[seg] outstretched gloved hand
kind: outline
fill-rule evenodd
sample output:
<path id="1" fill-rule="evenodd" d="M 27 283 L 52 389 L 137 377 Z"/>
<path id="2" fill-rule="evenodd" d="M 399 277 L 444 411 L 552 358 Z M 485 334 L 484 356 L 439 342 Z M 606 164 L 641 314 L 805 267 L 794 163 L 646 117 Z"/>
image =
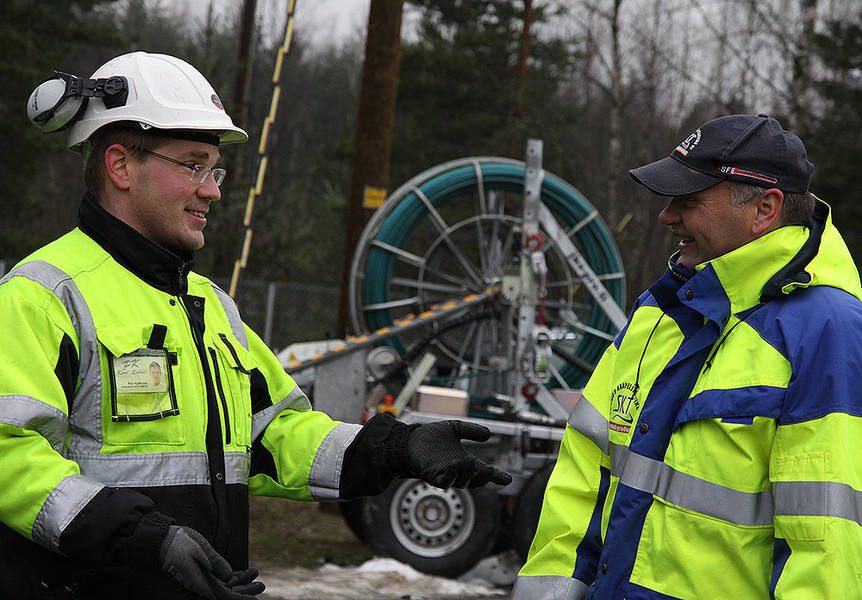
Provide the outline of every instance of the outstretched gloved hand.
<path id="1" fill-rule="evenodd" d="M 400 475 L 419 478 L 436 487 L 479 487 L 491 482 L 505 486 L 512 481 L 511 475 L 490 465 L 465 450 L 461 443 L 462 439 L 483 442 L 490 438 L 490 430 L 482 425 L 458 420 L 448 420 L 419 425 L 405 425 L 393 430 L 387 445 L 387 463 L 397 465 L 394 471 Z"/>
<path id="2" fill-rule="evenodd" d="M 160 548 L 159 562 L 163 569 L 172 575 L 187 589 L 209 600 L 254 600 L 254 596 L 264 591 L 264 583 L 255 581 L 259 573 L 256 569 L 252 568 L 241 571 L 232 571 L 228 562 L 214 550 L 204 536 L 194 529 L 183 526 L 171 525 Z"/>

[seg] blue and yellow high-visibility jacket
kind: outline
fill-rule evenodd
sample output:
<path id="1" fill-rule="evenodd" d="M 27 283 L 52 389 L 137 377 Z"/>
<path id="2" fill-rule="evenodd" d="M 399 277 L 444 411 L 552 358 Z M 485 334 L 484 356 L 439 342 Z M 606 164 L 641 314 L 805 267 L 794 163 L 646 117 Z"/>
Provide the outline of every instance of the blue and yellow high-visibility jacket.
<path id="1" fill-rule="evenodd" d="M 20 262 L 0 283 L 0 320 L 4 336 L 0 355 L 0 598 L 91 598 L 162 599 L 187 597 L 177 582 L 158 568 L 157 553 L 170 522 L 197 528 L 237 570 L 248 565 L 248 493 L 302 500 L 329 500 L 379 492 L 392 478 L 380 459 L 387 430 L 385 422 L 368 427 L 337 422 L 311 409 L 306 397 L 255 333 L 242 323 L 233 301 L 211 281 L 191 271 L 191 253 L 176 254 L 157 247 L 100 207 L 93 199 L 84 198 L 79 227 Z"/>
<path id="2" fill-rule="evenodd" d="M 548 484 L 537 532 L 513 595 L 519 600 L 599 600 L 812 599 L 862 599 L 862 294 L 858 272 L 840 235 L 831 223 L 828 206 L 819 201 L 811 227 L 785 226 L 692 270 L 675 264 L 636 301 L 628 323 L 603 356 L 570 417 L 557 462 Z"/>

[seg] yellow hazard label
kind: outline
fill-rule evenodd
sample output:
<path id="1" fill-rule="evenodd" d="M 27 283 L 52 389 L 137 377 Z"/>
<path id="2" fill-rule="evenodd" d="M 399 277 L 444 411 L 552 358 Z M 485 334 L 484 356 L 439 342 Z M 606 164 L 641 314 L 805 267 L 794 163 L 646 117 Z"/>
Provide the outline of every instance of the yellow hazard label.
<path id="1" fill-rule="evenodd" d="M 385 188 L 381 188 L 365 185 L 363 191 L 363 207 L 373 209 L 381 207 L 385 201 L 387 192 Z"/>

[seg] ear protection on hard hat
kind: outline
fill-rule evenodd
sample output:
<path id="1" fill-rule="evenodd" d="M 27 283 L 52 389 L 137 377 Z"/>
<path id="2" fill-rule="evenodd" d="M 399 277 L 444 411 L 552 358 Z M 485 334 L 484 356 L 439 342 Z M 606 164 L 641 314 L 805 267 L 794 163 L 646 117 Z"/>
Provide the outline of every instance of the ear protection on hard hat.
<path id="1" fill-rule="evenodd" d="M 107 109 L 125 105 L 128 95 L 128 80 L 124 77 L 118 76 L 96 79 L 87 79 L 53 70 L 32 93 L 27 103 L 27 113 L 31 122 L 42 131 L 49 132 L 60 131 L 69 127 L 82 115 L 90 98 L 100 98 Z"/>

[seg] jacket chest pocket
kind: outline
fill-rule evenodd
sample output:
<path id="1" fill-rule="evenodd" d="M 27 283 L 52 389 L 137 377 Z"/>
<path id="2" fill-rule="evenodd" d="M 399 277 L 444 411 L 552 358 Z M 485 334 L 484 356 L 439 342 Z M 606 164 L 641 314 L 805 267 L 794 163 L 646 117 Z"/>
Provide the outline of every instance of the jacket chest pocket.
<path id="1" fill-rule="evenodd" d="M 103 354 L 103 383 L 108 391 L 102 413 L 105 443 L 113 445 L 137 445 L 158 444 L 181 445 L 185 443 L 182 409 L 176 393 L 175 377 L 178 372 L 180 356 L 179 348 L 165 342 L 163 334 L 159 347 L 148 347 L 147 340 L 151 340 L 153 326 L 97 328 L 97 335 Z"/>
<path id="2" fill-rule="evenodd" d="M 225 445 L 247 450 L 250 446 L 251 420 L 251 405 L 250 382 L 251 357 L 236 339 L 224 333 L 220 333 L 210 339 L 207 350 L 213 366 L 213 376 L 215 389 L 222 415 L 223 432 Z"/>

